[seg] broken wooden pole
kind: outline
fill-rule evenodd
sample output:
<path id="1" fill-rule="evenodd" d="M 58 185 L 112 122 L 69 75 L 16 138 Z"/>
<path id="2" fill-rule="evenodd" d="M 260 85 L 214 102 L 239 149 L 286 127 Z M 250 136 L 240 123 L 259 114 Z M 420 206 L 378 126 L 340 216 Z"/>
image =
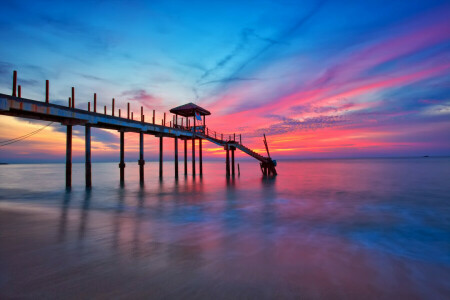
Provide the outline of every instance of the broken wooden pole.
<path id="1" fill-rule="evenodd" d="M 15 69 L 13 72 L 13 81 L 12 92 L 12 96 L 16 97 L 17 96 L 16 92 L 17 94 L 17 72 Z"/>
<path id="2" fill-rule="evenodd" d="M 48 105 L 49 101 L 49 80 L 46 80 L 46 94 L 45 101 Z"/>
<path id="3" fill-rule="evenodd" d="M 163 138 L 164 137 L 160 136 L 159 153 L 159 177 L 162 178 L 163 174 Z"/>
<path id="4" fill-rule="evenodd" d="M 179 137 L 175 136 L 174 141 L 174 153 L 175 171 L 175 178 L 178 178 L 178 172 L 179 174 L 178 165 L 178 138 Z"/>
<path id="5" fill-rule="evenodd" d="M 72 179 L 72 125 L 67 125 L 66 144 L 66 188 L 70 188 L 71 187 Z"/>
<path id="6" fill-rule="evenodd" d="M 139 166 L 139 174 L 140 182 L 143 183 L 144 181 L 144 167 L 145 163 L 144 158 L 144 133 L 142 132 L 139 133 L 140 137 L 139 144 L 140 145 L 139 160 L 138 162 Z"/>
<path id="7" fill-rule="evenodd" d="M 120 131 L 120 161 L 119 165 L 120 171 L 120 183 L 123 184 L 124 182 L 124 176 L 125 176 L 124 172 L 125 168 L 124 155 L 124 135 L 124 131 Z"/>
<path id="8" fill-rule="evenodd" d="M 86 124 L 85 129 L 85 184 L 88 189 L 92 186 L 91 167 L 91 126 Z"/>

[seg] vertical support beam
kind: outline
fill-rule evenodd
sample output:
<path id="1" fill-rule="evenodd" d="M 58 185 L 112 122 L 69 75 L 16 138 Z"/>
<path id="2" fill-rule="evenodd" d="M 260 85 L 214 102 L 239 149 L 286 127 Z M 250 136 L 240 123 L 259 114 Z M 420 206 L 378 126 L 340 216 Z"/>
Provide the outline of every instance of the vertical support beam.
<path id="1" fill-rule="evenodd" d="M 116 99 L 112 98 L 112 116 L 116 115 L 115 114 L 115 100 Z"/>
<path id="2" fill-rule="evenodd" d="M 92 103 L 88 102 L 88 112 L 92 111 L 91 110 L 91 104 Z"/>
<path id="3" fill-rule="evenodd" d="M 49 80 L 46 80 L 46 96 L 45 101 L 48 105 L 49 101 Z"/>
<path id="4" fill-rule="evenodd" d="M 119 165 L 120 171 L 120 183 L 124 183 L 124 171 L 125 167 L 124 156 L 124 131 L 120 131 L 120 161 Z"/>
<path id="5" fill-rule="evenodd" d="M 195 135 L 192 139 L 192 175 L 194 176 L 196 175 L 196 171 L 195 156 Z"/>
<path id="6" fill-rule="evenodd" d="M 18 97 L 21 98 L 21 85 L 18 85 Z"/>
<path id="7" fill-rule="evenodd" d="M 184 175 L 187 175 L 187 139 L 184 139 Z"/>
<path id="8" fill-rule="evenodd" d="M 91 126 L 86 124 L 85 129 L 85 179 L 86 187 L 89 188 L 92 186 L 91 165 Z"/>
<path id="9" fill-rule="evenodd" d="M 159 160 L 159 177 L 162 178 L 163 176 L 163 138 L 164 137 L 160 136 L 160 142 L 159 149 L 160 147 Z"/>
<path id="10" fill-rule="evenodd" d="M 232 147 L 231 152 L 231 170 L 232 176 L 235 176 L 235 149 L 236 148 Z"/>
<path id="11" fill-rule="evenodd" d="M 13 72 L 13 79 L 12 96 L 16 97 L 17 96 L 16 92 L 17 94 L 17 72 L 15 69 Z"/>
<path id="12" fill-rule="evenodd" d="M 144 163 L 145 165 L 144 156 L 144 133 L 142 132 L 140 132 L 140 151 L 138 165 L 139 163 L 139 174 L 140 182 L 143 183 L 144 181 Z"/>
<path id="13" fill-rule="evenodd" d="M 203 175 L 203 171 L 202 154 L 202 139 L 199 139 L 199 165 L 200 175 Z"/>
<path id="14" fill-rule="evenodd" d="M 128 101 L 127 106 L 127 119 L 130 119 L 130 104 Z"/>
<path id="15" fill-rule="evenodd" d="M 69 97 L 68 100 L 68 107 L 71 108 L 72 100 L 71 102 L 71 97 Z"/>
<path id="16" fill-rule="evenodd" d="M 174 156 L 175 162 L 175 178 L 178 178 L 178 172 L 179 174 L 178 165 L 178 137 L 175 137 L 174 142 L 175 150 L 174 148 L 175 154 L 175 158 Z"/>
<path id="17" fill-rule="evenodd" d="M 97 97 L 96 93 L 94 93 L 94 97 L 93 110 L 95 114 L 97 110 L 96 111 L 97 105 Z"/>
<path id="18" fill-rule="evenodd" d="M 153 110 L 153 114 L 152 123 L 155 124 L 155 110 Z"/>
<path id="19" fill-rule="evenodd" d="M 73 86 L 72 89 L 72 108 L 75 108 L 75 90 Z"/>
<path id="20" fill-rule="evenodd" d="M 227 144 L 225 144 L 226 152 L 226 176 L 229 177 L 230 175 L 230 160 L 229 149 L 229 145 Z"/>
<path id="21" fill-rule="evenodd" d="M 166 113 L 164 113 L 163 126 L 166 126 Z"/>
<path id="22" fill-rule="evenodd" d="M 70 188 L 71 187 L 72 179 L 72 125 L 67 125 L 66 146 L 66 188 Z"/>

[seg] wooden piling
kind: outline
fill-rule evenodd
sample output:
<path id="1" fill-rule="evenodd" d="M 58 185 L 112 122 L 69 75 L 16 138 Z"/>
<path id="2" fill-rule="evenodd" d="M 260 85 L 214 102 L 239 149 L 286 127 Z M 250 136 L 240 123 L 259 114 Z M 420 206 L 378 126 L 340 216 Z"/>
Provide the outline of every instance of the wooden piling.
<path id="1" fill-rule="evenodd" d="M 17 94 L 17 72 L 15 69 L 13 72 L 13 83 L 12 92 L 12 96 L 16 97 L 17 96 L 16 92 Z"/>
<path id="2" fill-rule="evenodd" d="M 68 107 L 71 108 L 72 103 L 71 98 L 70 96 L 68 99 Z"/>
<path id="3" fill-rule="evenodd" d="M 130 104 L 128 101 L 127 106 L 127 119 L 130 119 Z"/>
<path id="4" fill-rule="evenodd" d="M 135 113 L 131 112 L 131 120 L 134 120 L 134 114 Z"/>
<path id="5" fill-rule="evenodd" d="M 92 111 L 91 110 L 91 105 L 90 104 L 92 103 L 88 102 L 88 112 Z"/>
<path id="6" fill-rule="evenodd" d="M 159 177 L 162 178 L 163 176 L 163 138 L 164 137 L 160 136 L 159 153 Z"/>
<path id="7" fill-rule="evenodd" d="M 116 115 L 115 114 L 115 98 L 112 98 L 112 116 Z"/>
<path id="8" fill-rule="evenodd" d="M 175 150 L 174 154 L 176 155 L 174 155 L 175 167 L 175 178 L 178 178 L 178 172 L 179 174 L 178 165 L 178 137 L 175 137 L 174 140 L 174 149 L 175 147 L 174 152 Z"/>
<path id="9" fill-rule="evenodd" d="M 70 188 L 71 187 L 72 179 L 72 125 L 67 125 L 66 144 L 66 188 Z"/>
<path id="10" fill-rule="evenodd" d="M 104 109 L 104 113 L 106 116 L 107 112 L 107 107 L 105 104 Z"/>
<path id="11" fill-rule="evenodd" d="M 152 123 L 155 124 L 155 110 L 153 110 L 153 112 Z"/>
<path id="12" fill-rule="evenodd" d="M 163 126 L 166 126 L 166 113 L 164 113 Z"/>
<path id="13" fill-rule="evenodd" d="M 93 110 L 95 114 L 97 110 L 96 111 L 97 105 L 97 97 L 96 93 L 94 93 L 94 97 Z"/>
<path id="14" fill-rule="evenodd" d="M 240 174 L 240 167 L 239 163 L 237 164 L 238 168 L 238 177 Z"/>
<path id="15" fill-rule="evenodd" d="M 120 171 L 120 183 L 124 183 L 124 171 L 125 167 L 124 156 L 124 131 L 120 131 L 120 161 L 119 165 Z"/>
<path id="16" fill-rule="evenodd" d="M 73 86 L 72 89 L 72 108 L 75 108 L 75 90 Z"/>
<path id="17" fill-rule="evenodd" d="M 203 175 L 203 170 L 202 153 L 202 139 L 199 139 L 199 167 L 200 175 Z"/>
<path id="18" fill-rule="evenodd" d="M 184 142 L 184 175 L 187 175 L 187 140 L 185 137 Z"/>
<path id="19" fill-rule="evenodd" d="M 144 181 L 144 167 L 145 163 L 144 158 L 144 133 L 142 132 L 139 133 L 140 137 L 140 151 L 138 165 L 139 163 L 139 174 L 140 182 L 143 183 Z"/>
<path id="20" fill-rule="evenodd" d="M 49 103 L 49 80 L 46 80 L 46 93 L 45 102 L 48 103 Z"/>
<path id="21" fill-rule="evenodd" d="M 92 186 L 91 165 L 91 126 L 86 124 L 85 129 L 85 183 L 87 188 L 89 188 Z"/>
<path id="22" fill-rule="evenodd" d="M 229 149 L 229 145 L 227 144 L 225 145 L 226 151 L 226 176 L 229 177 L 230 175 L 230 160 Z"/>
<path id="23" fill-rule="evenodd" d="M 120 110 L 119 108 L 118 113 L 119 119 L 121 116 L 121 108 Z"/>
<path id="24" fill-rule="evenodd" d="M 144 122 L 143 106 L 141 106 L 141 122 Z"/>
<path id="25" fill-rule="evenodd" d="M 232 176 L 235 176 L 235 147 L 232 147 L 231 150 L 231 170 Z"/>
<path id="26" fill-rule="evenodd" d="M 196 171 L 195 156 L 195 138 L 196 137 L 192 138 L 192 175 L 194 176 L 196 175 Z"/>
<path id="27" fill-rule="evenodd" d="M 21 85 L 18 85 L 18 97 L 21 98 Z"/>

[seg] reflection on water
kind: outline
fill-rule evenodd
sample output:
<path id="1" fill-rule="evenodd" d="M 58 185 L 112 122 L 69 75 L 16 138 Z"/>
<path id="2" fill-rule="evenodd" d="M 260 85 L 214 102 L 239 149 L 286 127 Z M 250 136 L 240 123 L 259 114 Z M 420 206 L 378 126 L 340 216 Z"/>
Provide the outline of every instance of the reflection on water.
<path id="1" fill-rule="evenodd" d="M 170 174 L 160 181 L 156 175 L 157 166 L 153 163 L 146 164 L 145 185 L 138 184 L 138 167 L 127 164 L 126 185 L 118 185 L 118 170 L 116 164 L 96 164 L 93 168 L 93 188 L 87 191 L 83 186 L 83 164 L 74 165 L 74 186 L 71 191 L 64 191 L 63 165 L 19 165 L 1 166 L 0 183 L 0 297 L 57 297 L 116 296 L 136 298 L 192 297 L 197 298 L 299 298 L 350 298 L 371 297 L 444 298 L 449 295 L 450 286 L 446 279 L 450 274 L 450 236 L 449 205 L 450 159 L 391 159 L 304 161 L 280 162 L 278 178 L 262 178 L 256 163 L 241 163 L 241 176 L 225 179 L 223 163 L 205 163 L 205 176 L 170 178 L 172 165 L 166 163 L 164 174 Z"/>

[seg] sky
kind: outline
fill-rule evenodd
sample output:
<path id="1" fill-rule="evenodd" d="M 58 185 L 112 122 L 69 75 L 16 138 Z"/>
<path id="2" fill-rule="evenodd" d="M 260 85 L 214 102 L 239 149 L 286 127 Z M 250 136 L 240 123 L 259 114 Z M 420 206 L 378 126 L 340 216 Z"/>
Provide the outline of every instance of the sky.
<path id="1" fill-rule="evenodd" d="M 158 119 L 175 106 L 193 102 L 211 111 L 206 121 L 208 127 L 218 132 L 242 134 L 242 143 L 261 154 L 265 153 L 262 135 L 266 133 L 272 156 L 278 158 L 394 157 L 399 156 L 450 155 L 450 5 L 448 1 L 294 1 L 290 0 L 272 1 L 3 1 L 0 25 L 0 93 L 11 94 L 12 71 L 17 69 L 24 99 L 44 100 L 45 79 L 50 80 L 50 102 L 66 106 L 73 85 L 76 90 L 76 107 L 87 109 L 87 104 L 97 92 L 99 106 L 107 105 L 110 112 L 112 98 L 116 98 L 116 107 L 124 109 L 129 101 L 137 114 L 142 104 L 147 115 L 155 108 Z M 54 123 L 29 139 L 0 148 L 0 162 L 63 162 L 65 158 L 65 127 Z M 119 134 L 115 131 L 93 129 L 93 161 L 118 161 Z M 49 123 L 0 116 L 0 141 L 15 138 L 40 128 Z M 84 128 L 74 127 L 74 161 L 84 161 Z M 138 134 L 126 133 L 126 161 L 138 158 Z M 224 150 L 206 141 L 203 155 L 210 159 L 224 159 Z M 145 140 L 146 159 L 157 158 L 158 140 L 149 135 Z M 164 139 L 165 157 L 173 157 L 173 139 Z M 238 159 L 243 159 L 245 154 L 238 154 Z"/>

